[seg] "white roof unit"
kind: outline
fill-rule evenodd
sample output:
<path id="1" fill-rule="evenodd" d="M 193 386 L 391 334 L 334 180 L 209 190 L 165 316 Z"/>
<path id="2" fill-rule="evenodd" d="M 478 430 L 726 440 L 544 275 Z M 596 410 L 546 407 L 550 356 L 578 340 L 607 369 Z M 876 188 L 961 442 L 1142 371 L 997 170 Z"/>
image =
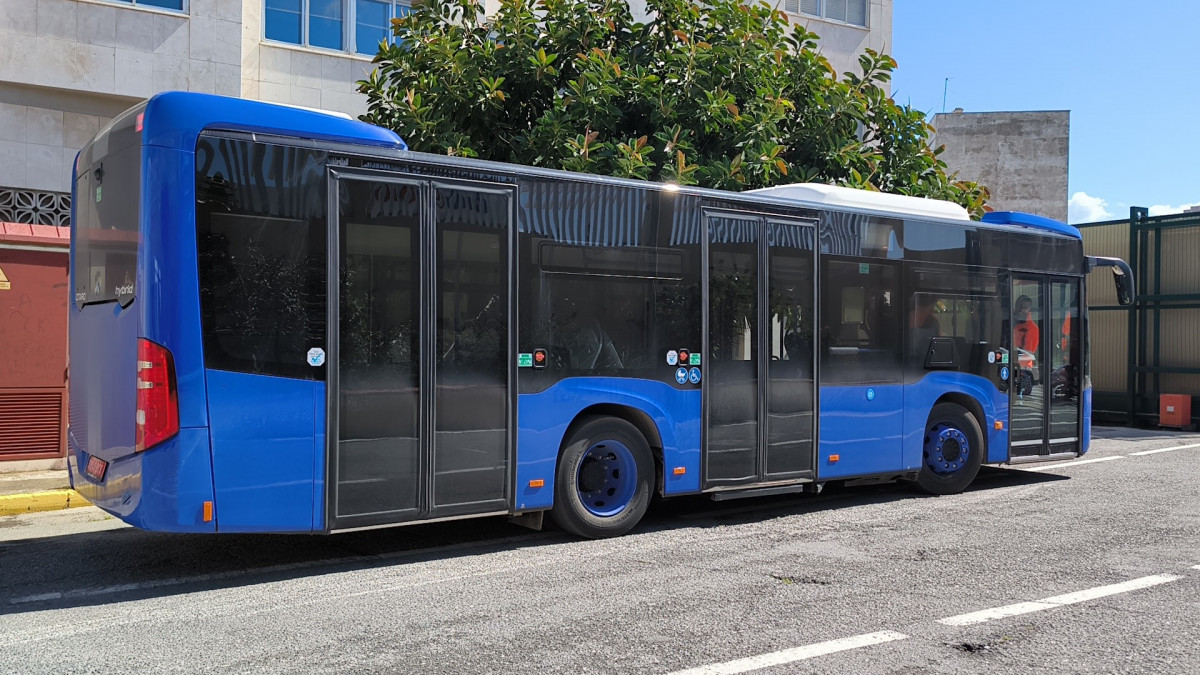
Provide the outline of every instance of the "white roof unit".
<path id="1" fill-rule="evenodd" d="M 907 215 L 933 217 L 960 220 L 970 220 L 969 212 L 960 205 L 947 201 L 814 183 L 798 183 L 751 190 L 746 192 L 834 207 L 861 209 Z"/>

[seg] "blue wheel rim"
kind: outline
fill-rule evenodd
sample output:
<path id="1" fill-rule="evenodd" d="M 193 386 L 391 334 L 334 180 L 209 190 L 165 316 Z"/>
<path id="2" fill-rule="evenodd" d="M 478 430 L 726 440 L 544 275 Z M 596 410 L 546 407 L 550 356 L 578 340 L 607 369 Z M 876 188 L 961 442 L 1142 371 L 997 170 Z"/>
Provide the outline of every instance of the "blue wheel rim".
<path id="1" fill-rule="evenodd" d="M 576 487 L 581 503 L 588 512 L 599 517 L 611 517 L 623 511 L 633 499 L 637 481 L 637 470 L 633 455 L 627 446 L 617 441 L 606 440 L 594 444 L 584 453 L 577 470 Z"/>
<path id="2" fill-rule="evenodd" d="M 936 474 L 943 475 L 951 475 L 965 467 L 971 451 L 968 439 L 963 432 L 955 427 L 945 424 L 939 424 L 926 433 L 924 448 L 924 461 L 927 467 Z"/>

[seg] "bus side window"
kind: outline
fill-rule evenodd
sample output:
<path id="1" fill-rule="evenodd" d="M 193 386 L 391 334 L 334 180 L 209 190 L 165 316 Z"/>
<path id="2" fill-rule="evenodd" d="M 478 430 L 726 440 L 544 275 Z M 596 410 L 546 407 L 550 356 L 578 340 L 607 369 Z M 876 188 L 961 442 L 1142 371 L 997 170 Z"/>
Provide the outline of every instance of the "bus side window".
<path id="1" fill-rule="evenodd" d="M 895 263 L 828 260 L 824 264 L 821 287 L 825 289 L 822 309 L 822 378 L 824 382 L 844 384 L 900 381 L 901 377 L 898 276 Z"/>

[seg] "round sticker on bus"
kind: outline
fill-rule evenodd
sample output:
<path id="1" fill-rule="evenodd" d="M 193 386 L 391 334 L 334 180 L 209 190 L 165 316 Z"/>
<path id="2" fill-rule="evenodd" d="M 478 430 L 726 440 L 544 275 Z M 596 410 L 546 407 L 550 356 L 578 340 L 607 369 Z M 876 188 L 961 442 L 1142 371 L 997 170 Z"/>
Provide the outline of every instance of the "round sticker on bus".
<path id="1" fill-rule="evenodd" d="M 699 384 L 702 378 L 702 374 L 700 368 L 696 367 L 691 367 L 689 374 L 689 381 L 693 384 Z"/>
<path id="2" fill-rule="evenodd" d="M 675 377 L 678 384 L 685 384 L 688 379 L 688 372 L 687 368 L 680 367 L 676 370 Z"/>
<path id="3" fill-rule="evenodd" d="M 1006 366 L 1002 366 L 1000 370 L 1000 379 L 1003 381 L 1007 381 L 1009 377 L 1009 368 Z"/>
<path id="4" fill-rule="evenodd" d="M 325 353 L 323 349 L 318 347 L 314 347 L 307 352 L 307 360 L 310 366 L 319 367 L 325 363 Z"/>

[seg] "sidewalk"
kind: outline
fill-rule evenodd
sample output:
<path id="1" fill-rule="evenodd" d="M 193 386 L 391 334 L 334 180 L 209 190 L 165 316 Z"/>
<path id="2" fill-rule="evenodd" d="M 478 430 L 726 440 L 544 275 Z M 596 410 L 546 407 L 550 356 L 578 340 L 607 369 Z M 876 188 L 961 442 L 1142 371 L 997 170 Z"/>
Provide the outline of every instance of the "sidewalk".
<path id="1" fill-rule="evenodd" d="M 66 470 L 37 470 L 11 473 L 0 473 L 0 516 L 6 516 L 32 512 L 56 510 L 76 507 L 89 506 L 88 502 L 77 493 L 70 489 L 70 482 Z"/>

